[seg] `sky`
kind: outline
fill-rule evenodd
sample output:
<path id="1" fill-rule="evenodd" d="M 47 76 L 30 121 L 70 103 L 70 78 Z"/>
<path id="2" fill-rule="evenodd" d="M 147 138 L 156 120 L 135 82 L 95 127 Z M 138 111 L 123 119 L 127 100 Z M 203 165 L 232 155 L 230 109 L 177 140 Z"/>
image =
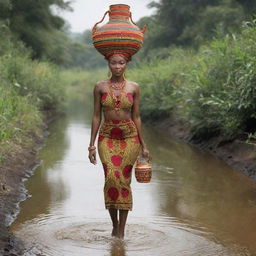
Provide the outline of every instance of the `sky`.
<path id="1" fill-rule="evenodd" d="M 93 27 L 94 24 L 102 19 L 104 13 L 109 9 L 109 5 L 114 4 L 126 4 L 130 5 L 130 10 L 132 13 L 132 17 L 135 22 L 139 20 L 140 18 L 145 16 L 149 16 L 154 13 L 154 8 L 148 8 L 147 5 L 153 0 L 72 0 L 71 7 L 73 8 L 73 12 L 69 12 L 65 11 L 58 12 L 58 15 L 62 17 L 67 20 L 71 27 L 71 32 L 82 32 Z M 103 24 L 108 21 L 108 17 L 106 17 Z"/>

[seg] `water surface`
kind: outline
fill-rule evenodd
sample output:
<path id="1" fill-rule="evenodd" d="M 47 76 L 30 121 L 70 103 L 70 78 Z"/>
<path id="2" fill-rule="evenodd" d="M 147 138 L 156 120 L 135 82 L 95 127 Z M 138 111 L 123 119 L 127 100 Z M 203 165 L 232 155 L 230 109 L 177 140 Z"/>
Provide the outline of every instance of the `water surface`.
<path id="1" fill-rule="evenodd" d="M 256 191 L 255 182 L 229 167 L 221 161 L 186 144 L 166 136 L 162 131 L 158 132 L 150 127 L 144 127 L 144 136 L 154 160 L 152 183 L 146 184 L 140 184 L 133 178 L 132 184 L 134 200 L 134 210 L 129 213 L 125 241 L 111 238 L 111 225 L 108 213 L 104 208 L 103 188 L 104 182 L 104 176 L 100 162 L 95 166 L 89 163 L 87 149 L 90 137 L 90 126 L 91 114 L 90 104 L 85 104 L 91 99 L 86 98 L 72 101 L 67 116 L 58 119 L 51 124 L 50 133 L 45 146 L 40 152 L 42 163 L 36 170 L 34 175 L 25 183 L 31 197 L 21 204 L 21 211 L 12 228 L 16 236 L 24 241 L 27 248 L 25 255 L 68 256 L 96 255 L 121 256 L 154 255 L 169 256 L 194 255 L 199 256 L 234 255 L 256 255 Z"/>

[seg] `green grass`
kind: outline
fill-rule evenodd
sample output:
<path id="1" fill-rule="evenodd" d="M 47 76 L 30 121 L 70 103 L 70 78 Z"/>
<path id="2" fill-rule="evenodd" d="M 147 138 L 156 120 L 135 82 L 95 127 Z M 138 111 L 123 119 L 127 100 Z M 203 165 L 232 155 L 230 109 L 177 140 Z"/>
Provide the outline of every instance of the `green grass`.
<path id="1" fill-rule="evenodd" d="M 9 31 L 5 27 L 5 31 L 1 31 L 6 36 L 0 39 L 0 46 L 5 46 L 0 49 L 0 162 L 4 162 L 6 158 L 24 147 L 31 147 L 37 137 L 41 135 L 43 125 L 44 113 L 54 113 L 63 111 L 65 98 L 65 87 L 61 84 L 58 68 L 50 63 L 37 61 L 30 58 L 30 52 L 19 42 L 14 39 Z"/>

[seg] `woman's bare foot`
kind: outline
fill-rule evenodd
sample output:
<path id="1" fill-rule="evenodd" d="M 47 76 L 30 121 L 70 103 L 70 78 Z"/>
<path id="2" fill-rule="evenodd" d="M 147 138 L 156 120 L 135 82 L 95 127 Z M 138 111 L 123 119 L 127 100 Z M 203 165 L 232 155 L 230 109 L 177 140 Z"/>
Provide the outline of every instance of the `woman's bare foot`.
<path id="1" fill-rule="evenodd" d="M 118 226 L 114 227 L 113 227 L 111 235 L 114 237 L 119 237 L 119 231 Z"/>
<path id="2" fill-rule="evenodd" d="M 124 237 L 124 228 L 119 228 L 119 232 L 118 237 L 121 239 L 125 238 Z"/>
<path id="3" fill-rule="evenodd" d="M 128 210 L 120 210 L 119 213 L 119 238 L 122 239 L 124 238 L 125 230 L 126 222 L 128 214 Z"/>

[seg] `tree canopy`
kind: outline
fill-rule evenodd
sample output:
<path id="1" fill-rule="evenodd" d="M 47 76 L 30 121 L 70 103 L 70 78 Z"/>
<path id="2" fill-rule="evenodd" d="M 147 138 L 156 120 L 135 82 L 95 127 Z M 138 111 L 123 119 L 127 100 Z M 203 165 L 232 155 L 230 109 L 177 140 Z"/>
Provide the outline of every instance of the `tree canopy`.
<path id="1" fill-rule="evenodd" d="M 37 0 L 0 0 L 0 19 L 8 25 L 13 34 L 19 39 L 23 41 L 28 48 L 32 49 L 32 58 L 45 58 L 60 64 L 65 61 L 65 41 L 66 37 L 64 33 L 61 32 L 62 27 L 64 26 L 65 22 L 62 18 L 54 14 L 53 8 L 65 10 L 71 10 L 70 1 L 58 0 L 43 0 L 45 1 Z"/>
<path id="2" fill-rule="evenodd" d="M 161 0 L 158 2 L 150 2 L 149 7 L 156 9 L 156 13 L 148 20 L 150 24 L 149 29 L 150 34 L 147 39 L 148 41 L 146 47 L 167 47 L 171 45 L 190 46 L 195 46 L 199 45 L 204 41 L 209 39 L 219 34 L 225 35 L 226 33 L 238 30 L 242 22 L 256 11 L 256 1 L 245 0 Z"/>

